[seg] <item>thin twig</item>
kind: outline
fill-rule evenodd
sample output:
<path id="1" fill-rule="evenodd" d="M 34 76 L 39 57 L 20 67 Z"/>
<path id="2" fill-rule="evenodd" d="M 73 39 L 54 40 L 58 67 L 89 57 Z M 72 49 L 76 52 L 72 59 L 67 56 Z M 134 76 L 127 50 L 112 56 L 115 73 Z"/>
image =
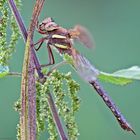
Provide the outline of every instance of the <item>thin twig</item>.
<path id="1" fill-rule="evenodd" d="M 10 72 L 6 75 L 8 76 L 12 76 L 21 77 L 23 75 L 21 73 L 15 72 Z"/>
<path id="2" fill-rule="evenodd" d="M 61 120 L 58 118 L 58 115 L 56 107 L 54 103 L 53 98 L 51 94 L 52 93 L 48 93 L 48 103 L 52 114 L 56 127 L 57 125 L 57 130 L 60 130 L 58 131 L 60 136 L 61 140 L 68 140 L 68 138 L 67 138 L 62 126 Z"/>
<path id="3" fill-rule="evenodd" d="M 63 64 L 64 65 L 68 63 L 65 61 L 63 61 L 59 63 L 52 67 L 47 74 L 48 77 L 54 70 L 56 70 L 59 66 L 60 68 Z"/>

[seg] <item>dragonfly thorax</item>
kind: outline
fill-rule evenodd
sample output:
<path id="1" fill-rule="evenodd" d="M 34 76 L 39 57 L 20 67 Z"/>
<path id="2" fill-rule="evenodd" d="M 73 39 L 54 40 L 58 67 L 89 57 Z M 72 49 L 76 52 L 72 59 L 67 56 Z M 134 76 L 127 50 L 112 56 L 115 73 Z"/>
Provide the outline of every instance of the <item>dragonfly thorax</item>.
<path id="1" fill-rule="evenodd" d="M 58 49 L 65 50 L 67 50 L 71 48 L 71 44 L 72 44 L 69 34 L 67 30 L 59 26 L 59 28 L 56 28 L 58 29 L 52 31 L 48 31 L 48 43 L 52 45 Z"/>

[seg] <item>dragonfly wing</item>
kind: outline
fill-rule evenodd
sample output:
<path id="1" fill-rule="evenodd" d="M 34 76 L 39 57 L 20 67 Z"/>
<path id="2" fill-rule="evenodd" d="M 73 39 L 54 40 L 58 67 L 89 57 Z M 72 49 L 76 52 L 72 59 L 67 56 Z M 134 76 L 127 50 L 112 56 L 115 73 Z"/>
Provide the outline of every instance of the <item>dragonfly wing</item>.
<path id="1" fill-rule="evenodd" d="M 81 78 L 88 82 L 90 82 L 96 80 L 98 75 L 99 75 L 99 71 L 92 65 L 91 64 L 84 56 L 78 53 L 75 55 L 74 56 L 74 66 L 77 72 L 80 76 Z"/>
<path id="2" fill-rule="evenodd" d="M 72 39 L 77 40 L 83 44 L 84 44 L 85 47 L 90 48 L 94 48 L 95 46 L 94 40 L 92 36 L 86 28 L 80 25 L 77 25 L 73 28 L 75 29 L 71 29 L 70 28 L 69 33 Z"/>

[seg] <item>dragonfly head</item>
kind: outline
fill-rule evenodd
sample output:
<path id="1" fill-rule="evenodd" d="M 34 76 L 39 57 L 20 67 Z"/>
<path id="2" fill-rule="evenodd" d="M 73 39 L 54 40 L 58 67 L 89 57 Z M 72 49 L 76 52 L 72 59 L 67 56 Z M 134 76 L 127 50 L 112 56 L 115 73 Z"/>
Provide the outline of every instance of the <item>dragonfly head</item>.
<path id="1" fill-rule="evenodd" d="M 52 31 L 58 28 L 58 26 L 54 21 L 53 19 L 49 17 L 49 18 L 44 19 L 39 25 L 38 27 L 38 31 L 43 34 L 45 34 L 50 31 Z"/>

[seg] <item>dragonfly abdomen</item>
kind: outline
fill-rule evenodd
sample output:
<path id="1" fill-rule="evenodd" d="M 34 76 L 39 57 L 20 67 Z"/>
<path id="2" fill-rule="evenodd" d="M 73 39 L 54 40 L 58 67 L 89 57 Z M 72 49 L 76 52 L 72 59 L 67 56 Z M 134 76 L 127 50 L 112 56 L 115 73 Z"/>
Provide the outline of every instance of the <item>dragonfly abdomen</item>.
<path id="1" fill-rule="evenodd" d="M 124 130 L 131 131 L 135 134 L 135 133 L 130 125 L 123 116 L 119 110 L 111 99 L 106 92 L 102 87 L 97 80 L 95 81 L 90 82 L 90 83 L 101 97 L 105 103 L 112 112 L 116 118 L 120 125 Z"/>

